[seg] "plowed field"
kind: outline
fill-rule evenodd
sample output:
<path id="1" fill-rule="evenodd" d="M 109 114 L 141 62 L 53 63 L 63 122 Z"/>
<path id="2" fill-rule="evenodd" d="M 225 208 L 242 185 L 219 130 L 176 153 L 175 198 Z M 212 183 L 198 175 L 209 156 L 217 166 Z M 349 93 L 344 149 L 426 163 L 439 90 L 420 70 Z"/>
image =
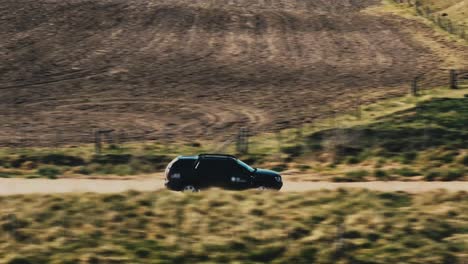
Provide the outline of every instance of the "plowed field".
<path id="1" fill-rule="evenodd" d="M 365 101 L 406 93 L 410 82 L 415 75 L 438 68 L 446 61 L 440 50 L 468 59 L 468 49 L 433 36 L 430 26 L 393 15 L 372 14 L 364 10 L 381 2 L 377 0 L 211 0 L 193 1 L 157 0 L 2 0 L 0 6 L 0 145 L 31 145 L 88 142 L 92 141 L 91 130 L 102 128 L 111 128 L 123 131 L 134 138 L 162 140 L 223 139 L 236 132 L 240 126 L 248 126 L 253 132 L 268 131 L 300 125 L 328 115 L 333 111 L 351 110 L 359 96 Z M 419 39 L 414 37 L 412 32 L 420 33 L 437 44 L 439 52 L 435 52 Z"/>

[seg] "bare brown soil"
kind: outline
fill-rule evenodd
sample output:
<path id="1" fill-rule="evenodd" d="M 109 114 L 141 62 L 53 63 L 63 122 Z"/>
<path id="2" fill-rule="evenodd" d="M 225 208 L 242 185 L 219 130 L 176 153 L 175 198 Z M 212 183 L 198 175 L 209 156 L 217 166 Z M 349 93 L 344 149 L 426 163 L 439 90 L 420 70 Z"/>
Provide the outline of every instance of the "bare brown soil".
<path id="1" fill-rule="evenodd" d="M 391 15 L 373 15 L 363 10 L 373 5 L 381 4 L 379 0 L 213 0 L 207 1 L 149 0 L 2 0 L 0 6 L 0 145 L 47 145 L 64 142 L 71 143 L 90 142 L 92 129 L 111 128 L 120 130 L 137 139 L 176 140 L 199 138 L 206 139 L 224 139 L 242 126 L 248 126 L 255 132 L 285 128 L 307 123 L 336 111 L 350 110 L 360 95 L 364 101 L 406 93 L 410 81 L 415 75 L 438 68 L 446 59 L 413 36 L 412 32 L 422 32 L 427 39 L 432 37 L 432 28 L 419 22 Z M 462 58 L 468 58 L 468 49 L 437 37 L 438 48 L 450 53 L 455 52 Z"/>

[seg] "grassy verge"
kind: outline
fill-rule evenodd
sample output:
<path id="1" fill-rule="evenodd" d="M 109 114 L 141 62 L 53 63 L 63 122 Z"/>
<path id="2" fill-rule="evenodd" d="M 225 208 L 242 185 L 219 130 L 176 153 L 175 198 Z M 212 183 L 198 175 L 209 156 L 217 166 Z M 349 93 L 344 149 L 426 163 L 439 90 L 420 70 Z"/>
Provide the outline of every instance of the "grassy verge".
<path id="1" fill-rule="evenodd" d="M 392 14 L 401 16 L 408 19 L 415 19 L 432 27 L 440 37 L 444 37 L 452 41 L 465 44 L 468 39 L 466 32 L 468 28 L 468 20 L 466 14 L 468 10 L 468 5 L 462 0 L 446 1 L 448 0 L 420 0 L 416 1 L 408 0 L 404 0 L 399 3 L 395 0 L 382 0 L 382 5 L 374 6 L 367 9 L 365 11 L 371 14 Z M 418 2 L 417 7 L 414 2 Z"/>
<path id="2" fill-rule="evenodd" d="M 379 121 L 369 124 L 321 131 L 308 136 L 305 142 L 310 150 L 319 154 L 323 151 L 328 152 L 327 148 L 334 150 L 333 166 L 345 172 L 345 177 L 334 180 L 361 180 L 365 178 L 384 179 L 422 177 L 426 180 L 457 180 L 464 179 L 467 173 L 468 159 L 468 123 L 468 98 L 452 99 L 444 98 L 427 101 L 419 104 L 413 108 L 395 113 L 379 119 Z"/>
<path id="3" fill-rule="evenodd" d="M 337 115 L 332 119 L 324 119 L 300 128 L 262 134 L 250 138 L 249 154 L 239 156 L 254 166 L 259 166 L 284 172 L 288 180 L 323 180 L 346 181 L 387 180 L 466 180 L 468 159 L 467 138 L 468 125 L 467 90 L 452 90 L 441 88 L 427 91 L 420 97 L 402 97 L 384 100 L 361 107 L 359 118 L 355 115 Z M 0 149 L 0 177 L 48 178 L 117 175 L 121 176 L 147 174 L 162 171 L 168 162 L 177 155 L 188 155 L 210 152 L 219 147 L 216 142 L 176 143 L 169 145 L 151 142 L 106 146 L 102 155 L 94 155 L 94 148 L 89 145 L 54 148 Z M 234 143 L 226 148 L 225 152 L 235 154 L 235 147 Z"/>
<path id="4" fill-rule="evenodd" d="M 468 124 L 468 98 L 464 97 L 466 90 L 455 90 L 439 89 L 432 91 L 426 91 L 426 95 L 419 97 L 403 97 L 386 100 L 362 107 L 360 118 L 350 115 L 340 115 L 333 119 L 324 120 L 300 129 L 284 131 L 275 135 L 262 135 L 252 140 L 252 153 L 261 157 L 262 153 L 269 153 L 269 156 L 263 156 L 263 162 L 277 169 L 287 171 L 290 179 L 311 180 L 357 181 L 376 180 L 467 180 L 468 142 L 467 138 Z M 305 179 L 303 175 L 309 175 Z"/>
<path id="5" fill-rule="evenodd" d="M 306 263 L 461 263 L 467 260 L 468 217 L 464 212 L 468 211 L 468 196 L 466 192 L 458 193 L 437 192 L 414 195 L 403 193 L 384 193 L 354 190 L 327 191 L 304 193 L 228 192 L 214 191 L 194 194 L 183 194 L 164 191 L 153 193 L 130 192 L 123 194 L 103 195 L 93 194 L 77 195 L 17 196 L 0 198 L 2 206 L 0 210 L 0 263 L 12 264 L 69 263 Z"/>
<path id="6" fill-rule="evenodd" d="M 55 179 L 59 177 L 106 176 L 122 176 L 146 174 L 162 171 L 170 160 L 182 153 L 193 154 L 200 152 L 206 152 L 209 145 L 203 146 L 199 144 L 182 144 L 165 145 L 157 143 L 146 142 L 144 143 L 127 143 L 120 145 L 107 145 L 102 154 L 96 155 L 92 145 L 70 146 L 66 146 L 58 148 L 24 148 L 18 149 L 6 148 L 0 149 L 0 177 L 12 177 L 35 178 L 42 177 Z"/>

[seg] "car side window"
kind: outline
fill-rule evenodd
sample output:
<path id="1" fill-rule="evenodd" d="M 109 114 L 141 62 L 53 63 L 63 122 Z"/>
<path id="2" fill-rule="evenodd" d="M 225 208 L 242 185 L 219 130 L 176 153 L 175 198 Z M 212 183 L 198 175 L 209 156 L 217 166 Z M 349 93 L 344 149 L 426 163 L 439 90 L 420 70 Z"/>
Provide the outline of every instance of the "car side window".
<path id="1" fill-rule="evenodd" d="M 233 160 L 230 165 L 230 167 L 231 175 L 233 176 L 245 178 L 249 177 L 250 173 L 243 167 L 234 160 Z"/>
<path id="2" fill-rule="evenodd" d="M 215 162 L 212 160 L 206 159 L 202 159 L 204 160 L 200 160 L 196 166 L 196 168 L 198 172 L 198 174 L 205 176 L 213 174 L 215 170 L 214 171 Z"/>
<path id="3" fill-rule="evenodd" d="M 225 175 L 229 174 L 230 170 L 230 168 L 229 164 L 227 160 L 213 159 L 202 159 L 197 166 L 197 168 L 199 175 L 214 177 L 222 177 Z"/>

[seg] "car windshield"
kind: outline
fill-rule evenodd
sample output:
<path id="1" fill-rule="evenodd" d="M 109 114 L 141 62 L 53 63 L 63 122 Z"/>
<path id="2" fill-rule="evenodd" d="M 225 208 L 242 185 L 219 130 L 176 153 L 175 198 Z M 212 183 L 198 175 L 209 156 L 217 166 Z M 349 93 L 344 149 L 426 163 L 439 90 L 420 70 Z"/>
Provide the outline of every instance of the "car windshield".
<path id="1" fill-rule="evenodd" d="M 237 160 L 238 164 L 245 168 L 246 169 L 250 172 L 254 172 L 256 170 L 250 166 L 249 165 L 245 163 L 240 160 Z"/>

